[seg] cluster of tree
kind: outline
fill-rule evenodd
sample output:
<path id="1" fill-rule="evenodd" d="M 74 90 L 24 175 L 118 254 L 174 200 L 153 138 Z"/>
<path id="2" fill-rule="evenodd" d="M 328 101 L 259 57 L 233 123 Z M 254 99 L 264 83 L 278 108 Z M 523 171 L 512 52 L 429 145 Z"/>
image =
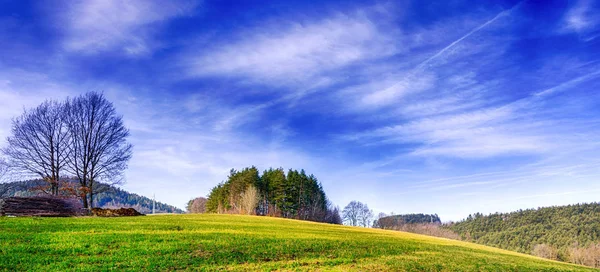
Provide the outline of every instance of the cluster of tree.
<path id="1" fill-rule="evenodd" d="M 197 197 L 197 198 L 190 200 L 187 204 L 186 208 L 188 213 L 205 213 L 206 211 L 206 207 L 207 199 L 203 197 Z"/>
<path id="2" fill-rule="evenodd" d="M 575 244 L 569 247 L 562 253 L 557 247 L 547 244 L 540 244 L 534 245 L 533 249 L 531 253 L 532 255 L 548 259 L 555 260 L 562 260 L 566 258 L 566 261 L 577 264 L 582 265 L 600 268 L 600 243 L 595 243 L 584 247 L 577 244 Z"/>
<path id="3" fill-rule="evenodd" d="M 374 221 L 373 226 L 374 228 L 391 229 L 395 229 L 402 226 L 409 224 L 428 224 L 437 225 L 441 224 L 441 220 L 437 214 L 414 214 L 392 215 L 380 214 L 377 220 Z"/>
<path id="4" fill-rule="evenodd" d="M 94 195 L 94 202 L 98 208 L 133 208 L 141 213 L 148 214 L 152 212 L 153 200 L 149 198 L 125 191 L 109 184 L 99 183 L 98 186 L 100 192 Z M 0 184 L 0 191 L 5 191 L 4 197 L 19 196 L 33 196 L 44 195 L 45 193 L 39 191 L 31 188 L 38 188 L 42 186 L 46 186 L 46 182 L 41 180 L 30 180 L 28 181 L 23 181 Z M 159 202 L 155 202 L 155 208 L 157 213 L 183 213 L 184 211 L 173 206 Z M 73 185 L 79 184 L 76 180 L 72 180 Z"/>
<path id="5" fill-rule="evenodd" d="M 599 251 L 596 246 L 600 241 L 600 204 L 595 203 L 550 207 L 518 211 L 509 213 L 496 213 L 485 216 L 479 213 L 470 216 L 465 220 L 455 223 L 444 225 L 444 227 L 457 233 L 464 240 L 520 252 L 533 254 L 552 259 L 577 263 L 583 263 L 588 265 L 596 259 L 600 259 Z"/>
<path id="6" fill-rule="evenodd" d="M 574 245 L 568 249 L 569 262 L 577 264 L 589 266 L 597 268 L 600 268 L 600 242 L 595 244 L 591 244 L 585 247 L 577 246 L 579 245 Z"/>
<path id="7" fill-rule="evenodd" d="M 100 182 L 116 184 L 121 182 L 122 175 L 132 154 L 132 146 L 126 141 L 129 131 L 124 126 L 121 116 L 117 115 L 114 106 L 101 93 L 91 92 L 63 101 L 47 101 L 32 109 L 26 110 L 12 122 L 11 134 L 7 139 L 8 145 L 0 151 L 6 159 L 5 164 L 9 173 L 21 180 L 34 178 L 42 180 L 47 184 L 38 189 L 53 195 L 67 193 L 80 197 L 85 208 L 93 207 L 95 195 L 100 189 Z M 75 186 L 65 179 L 75 179 L 79 185 Z"/>
<path id="8" fill-rule="evenodd" d="M 342 210 L 342 216 L 344 224 L 352 226 L 356 226 L 369 227 L 374 215 L 373 211 L 369 208 L 367 204 L 364 204 L 358 201 L 352 201 Z"/>
<path id="9" fill-rule="evenodd" d="M 401 231 L 414 233 L 450 239 L 460 240 L 460 236 L 449 229 L 441 227 L 441 220 L 437 214 L 414 214 L 392 215 L 388 215 L 384 213 L 380 213 L 377 218 L 373 223 L 373 227 L 376 228 Z"/>
<path id="10" fill-rule="evenodd" d="M 205 204 L 206 212 L 217 213 L 228 213 L 265 215 L 337 224 L 342 224 L 338 209 L 329 202 L 320 183 L 314 175 L 307 175 L 304 170 L 299 171 L 290 169 L 287 173 L 281 168 L 264 170 L 261 176 L 257 167 L 249 167 L 239 171 L 232 169 L 226 181 L 221 183 L 212 189 Z"/>

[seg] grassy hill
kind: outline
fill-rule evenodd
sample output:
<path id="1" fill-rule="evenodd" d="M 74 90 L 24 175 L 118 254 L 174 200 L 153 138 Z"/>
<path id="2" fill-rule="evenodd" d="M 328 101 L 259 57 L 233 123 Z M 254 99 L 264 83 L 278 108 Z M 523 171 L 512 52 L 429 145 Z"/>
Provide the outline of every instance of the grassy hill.
<path id="1" fill-rule="evenodd" d="M 259 270 L 412 271 L 595 271 L 589 268 L 541 259 L 527 255 L 469 243 L 394 231 L 349 227 L 277 218 L 210 214 L 206 215 L 163 215 L 129 218 L 0 218 L 0 269 L 10 271 L 36 270 L 47 271 L 82 270 L 86 271 L 121 270 L 232 270 L 236 271 Z"/>

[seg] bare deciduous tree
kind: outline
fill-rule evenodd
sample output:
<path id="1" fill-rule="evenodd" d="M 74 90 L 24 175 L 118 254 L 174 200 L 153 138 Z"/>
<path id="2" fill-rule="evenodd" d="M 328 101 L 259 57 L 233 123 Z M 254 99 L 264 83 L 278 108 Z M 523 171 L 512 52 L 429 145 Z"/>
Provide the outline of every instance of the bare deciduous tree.
<path id="1" fill-rule="evenodd" d="M 65 105 L 66 123 L 69 132 L 71 153 L 67 160 L 70 172 L 77 178 L 81 187 L 79 192 L 85 208 L 93 208 L 93 195 L 98 191 L 98 182 L 102 181 L 109 184 L 121 184 L 123 171 L 127 168 L 127 164 L 132 155 L 132 145 L 127 142 L 129 131 L 123 124 L 122 117 L 117 114 L 112 103 L 107 100 L 103 95 L 95 92 L 91 92 L 68 100 Z"/>
<path id="2" fill-rule="evenodd" d="M 597 268 L 600 267 L 600 244 L 596 244 L 592 243 L 586 247 L 579 247 L 577 244 L 570 248 L 567 253 L 568 253 L 569 261 L 576 264 L 584 265 L 593 267 Z"/>
<path id="3" fill-rule="evenodd" d="M 357 201 L 352 201 L 343 209 L 342 214 L 342 216 L 343 220 L 346 225 L 354 226 L 358 226 L 359 220 L 360 209 L 362 208 L 362 203 Z"/>
<path id="4" fill-rule="evenodd" d="M 255 210 L 258 204 L 259 198 L 258 191 L 255 186 L 250 185 L 246 189 L 242 194 L 240 199 L 241 205 L 240 212 L 248 215 L 255 214 Z"/>
<path id="5" fill-rule="evenodd" d="M 203 197 L 199 197 L 189 201 L 188 204 L 187 209 L 189 213 L 205 213 L 206 211 L 206 205 L 207 199 Z"/>
<path id="6" fill-rule="evenodd" d="M 0 198 L 3 198 L 11 188 L 12 187 L 8 185 L 10 184 L 4 184 L 6 181 L 5 176 L 6 178 L 6 174 L 8 171 L 8 165 L 4 159 L 0 158 Z"/>
<path id="7" fill-rule="evenodd" d="M 358 201 L 351 201 L 344 209 L 342 212 L 342 216 L 343 220 L 346 225 L 357 226 L 369 227 L 373 216 L 373 211 L 369 209 L 367 205 L 362 203 Z"/>
<path id="8" fill-rule="evenodd" d="M 8 165 L 6 161 L 4 159 L 0 158 L 0 183 L 1 183 L 5 182 L 5 178 L 6 174 L 8 171 Z"/>
<path id="9" fill-rule="evenodd" d="M 374 214 L 372 210 L 370 209 L 369 208 L 367 204 L 363 204 L 361 209 L 359 211 L 359 221 L 361 226 L 366 227 L 370 227 Z"/>
<path id="10" fill-rule="evenodd" d="M 550 245 L 546 244 L 538 244 L 534 246 L 532 251 L 532 255 L 543 258 L 554 260 L 558 260 L 558 250 Z"/>
<path id="11" fill-rule="evenodd" d="M 41 189 L 50 194 L 57 195 L 59 192 L 59 182 L 62 176 L 62 171 L 66 164 L 66 159 L 69 154 L 69 136 L 63 122 L 63 113 L 64 105 L 54 101 L 46 101 L 32 110 L 26 110 L 23 114 L 12 121 L 11 135 L 7 138 L 8 146 L 1 150 L 9 162 L 10 170 L 23 177 L 37 177 L 49 183 L 48 190 Z"/>

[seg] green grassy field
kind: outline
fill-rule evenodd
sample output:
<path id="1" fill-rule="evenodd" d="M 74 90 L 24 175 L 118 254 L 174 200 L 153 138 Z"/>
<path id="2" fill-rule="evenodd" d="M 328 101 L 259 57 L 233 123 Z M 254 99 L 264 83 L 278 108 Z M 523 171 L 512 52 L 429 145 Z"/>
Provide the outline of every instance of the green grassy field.
<path id="1" fill-rule="evenodd" d="M 400 232 L 348 227 L 274 218 L 224 215 L 161 215 L 131 218 L 0 218 L 0 269 L 10 271 L 34 270 L 45 271 L 81 270 L 85 271 L 128 270 L 228 270 L 243 271 L 249 270 L 388 271 L 595 271 L 584 267 L 540 259 L 530 256 L 473 244 Z"/>

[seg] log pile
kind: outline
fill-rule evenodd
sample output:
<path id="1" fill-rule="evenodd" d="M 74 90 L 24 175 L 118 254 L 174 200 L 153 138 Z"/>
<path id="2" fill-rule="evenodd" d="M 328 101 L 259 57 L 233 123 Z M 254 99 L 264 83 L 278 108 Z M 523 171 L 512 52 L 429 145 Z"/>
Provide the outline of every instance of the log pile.
<path id="1" fill-rule="evenodd" d="M 34 197 L 11 197 L 0 200 L 0 216 L 33 216 L 56 217 L 61 217 L 80 216 L 87 215 L 88 211 L 84 209 L 78 199 L 68 198 L 67 199 L 47 196 L 36 196 Z"/>
<path id="2" fill-rule="evenodd" d="M 108 217 L 129 216 L 142 216 L 145 215 L 138 212 L 138 211 L 132 208 L 107 209 L 97 208 L 92 208 L 91 211 L 92 215 L 102 217 Z"/>

